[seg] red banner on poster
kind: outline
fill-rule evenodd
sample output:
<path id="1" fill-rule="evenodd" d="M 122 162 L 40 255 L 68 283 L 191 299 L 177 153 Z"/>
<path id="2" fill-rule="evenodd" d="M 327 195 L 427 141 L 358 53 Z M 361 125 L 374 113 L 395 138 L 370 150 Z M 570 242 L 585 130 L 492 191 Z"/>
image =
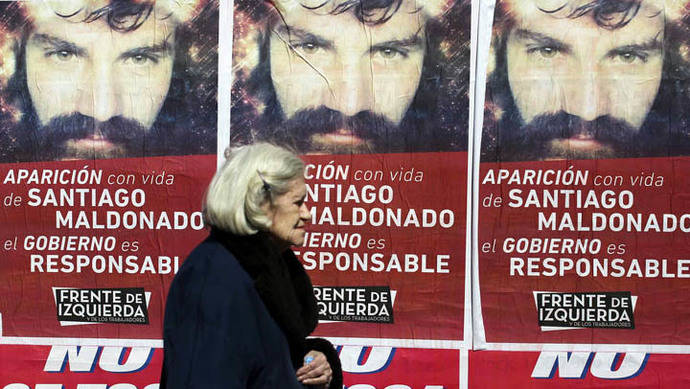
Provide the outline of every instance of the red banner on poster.
<path id="1" fill-rule="evenodd" d="M 469 388 L 476 388 L 573 388 L 640 388 L 687 387 L 690 381 L 685 372 L 690 359 L 689 355 L 665 354 L 586 352 L 547 352 L 471 351 L 469 362 Z"/>
<path id="2" fill-rule="evenodd" d="M 459 350 L 419 349 L 378 347 L 344 346 L 339 348 L 341 361 L 343 362 L 344 380 L 345 387 L 349 389 L 455 389 L 460 387 L 459 380 Z"/>
<path id="3" fill-rule="evenodd" d="M 0 308 L 3 337 L 68 337 L 161 339 L 165 295 L 175 273 L 189 252 L 205 235 L 200 209 L 205 185 L 215 170 L 215 155 L 115 160 L 104 160 L 0 165 L 0 176 L 3 180 L 4 230 L 2 240 L 4 255 L 0 270 Z"/>
<path id="4" fill-rule="evenodd" d="M 343 156 L 307 156 L 307 203 L 311 208 L 313 224 L 309 226 L 304 245 L 295 249 L 315 284 L 321 322 L 316 332 L 323 336 L 373 337 L 415 339 L 462 339 L 464 310 L 466 187 L 466 153 L 416 153 L 402 154 Z M 429 188 L 443 188 L 432 195 Z"/>
<path id="5" fill-rule="evenodd" d="M 145 347 L 81 346 L 56 345 L 52 346 L 0 345 L 0 361 L 3 367 L 0 377 L 0 389 L 52 388 L 67 389 L 157 389 L 162 365 L 162 349 Z M 455 350 L 409 349 L 385 347 L 339 346 L 338 350 L 342 363 L 345 387 L 352 389 L 458 389 L 459 352 Z"/>
<path id="6" fill-rule="evenodd" d="M 69 346 L 0 345 L 0 361 L 3 367 L 0 377 L 0 387 L 4 389 L 25 389 L 29 388 L 60 389 L 158 389 L 163 356 L 162 349 L 142 347 Z"/>
<path id="7" fill-rule="evenodd" d="M 689 200 L 690 186 L 684 172 L 690 167 L 690 158 L 671 158 L 525 163 L 483 164 L 480 170 L 479 245 L 479 269 L 482 312 L 487 342 L 530 343 L 598 343 L 688 345 L 690 338 L 687 332 L 679 330 L 690 317 L 690 312 L 685 309 L 690 265 L 686 250 L 690 228 Z"/>

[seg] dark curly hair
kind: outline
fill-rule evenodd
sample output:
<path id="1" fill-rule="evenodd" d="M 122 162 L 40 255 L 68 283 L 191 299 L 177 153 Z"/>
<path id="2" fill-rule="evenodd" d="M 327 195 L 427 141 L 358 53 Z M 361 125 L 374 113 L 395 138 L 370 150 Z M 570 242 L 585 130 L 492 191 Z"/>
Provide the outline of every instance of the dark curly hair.
<path id="1" fill-rule="evenodd" d="M 346 0 L 336 3 L 330 13 L 333 14 L 339 14 L 348 12 L 352 12 L 361 22 L 372 25 L 376 25 L 383 24 L 389 20 L 399 9 L 403 0 Z M 321 4 L 314 7 L 302 6 L 312 10 L 324 7 L 327 4 L 332 3 L 332 0 L 326 0 Z"/>

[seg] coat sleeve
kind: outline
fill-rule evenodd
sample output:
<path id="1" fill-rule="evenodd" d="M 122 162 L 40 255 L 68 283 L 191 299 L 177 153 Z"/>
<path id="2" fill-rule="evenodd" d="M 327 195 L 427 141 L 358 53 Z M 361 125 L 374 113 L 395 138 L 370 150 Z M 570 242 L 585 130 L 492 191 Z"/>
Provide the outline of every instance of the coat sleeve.
<path id="1" fill-rule="evenodd" d="M 265 335 L 270 332 L 258 294 L 252 292 L 253 285 L 235 278 L 229 279 L 227 271 L 235 270 L 210 268 L 193 270 L 181 275 L 172 286 L 167 300 L 164 331 L 164 363 L 161 388 L 175 389 L 190 388 L 221 388 L 232 389 L 285 387 L 290 388 L 300 388 L 288 359 L 275 357 L 275 347 L 281 347 L 280 343 L 273 343 Z"/>

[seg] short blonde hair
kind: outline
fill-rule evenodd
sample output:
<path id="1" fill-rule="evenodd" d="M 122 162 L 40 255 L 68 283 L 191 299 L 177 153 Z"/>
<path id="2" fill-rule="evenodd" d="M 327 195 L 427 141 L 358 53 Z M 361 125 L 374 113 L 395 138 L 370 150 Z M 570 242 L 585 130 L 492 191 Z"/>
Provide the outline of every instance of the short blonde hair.
<path id="1" fill-rule="evenodd" d="M 239 235 L 250 235 L 262 230 L 269 230 L 271 221 L 260 206 L 266 202 L 288 191 L 290 182 L 304 175 L 304 163 L 296 154 L 282 147 L 267 143 L 256 143 L 231 150 L 224 165 L 217 171 L 208 188 L 204 204 L 203 214 L 206 225 Z"/>

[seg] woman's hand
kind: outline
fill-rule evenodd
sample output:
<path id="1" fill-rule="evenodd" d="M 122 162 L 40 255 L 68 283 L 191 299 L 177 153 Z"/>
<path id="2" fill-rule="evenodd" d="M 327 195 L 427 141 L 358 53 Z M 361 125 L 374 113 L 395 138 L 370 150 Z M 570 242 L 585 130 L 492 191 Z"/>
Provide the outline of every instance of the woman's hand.
<path id="1" fill-rule="evenodd" d="M 306 385 L 321 385 L 324 389 L 330 384 L 332 377 L 332 370 L 324 354 L 318 351 L 311 350 L 306 354 L 304 359 L 305 363 L 296 373 L 298 381 Z"/>

